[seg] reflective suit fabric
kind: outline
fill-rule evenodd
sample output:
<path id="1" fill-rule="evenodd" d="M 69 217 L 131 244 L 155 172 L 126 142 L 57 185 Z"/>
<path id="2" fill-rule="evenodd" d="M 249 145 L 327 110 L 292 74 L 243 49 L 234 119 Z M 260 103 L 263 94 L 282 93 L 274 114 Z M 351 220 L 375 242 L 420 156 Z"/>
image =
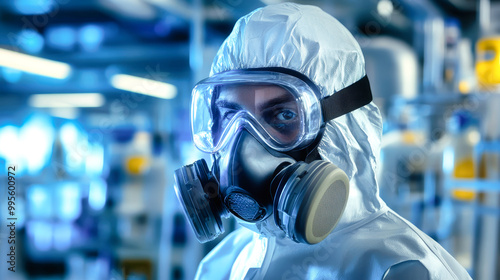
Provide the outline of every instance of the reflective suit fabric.
<path id="1" fill-rule="evenodd" d="M 378 108 L 371 103 L 363 107 L 327 123 L 324 135 L 318 147 L 321 158 L 333 163 L 345 171 L 350 180 L 350 192 L 347 206 L 340 222 L 327 239 L 316 245 L 297 244 L 281 235 L 273 235 L 271 230 L 255 234 L 245 229 L 237 230 L 220 243 L 200 264 L 196 279 L 383 279 L 389 271 L 401 273 L 401 266 L 406 274 L 417 273 L 425 279 L 470 279 L 466 271 L 438 244 L 415 227 L 388 208 L 378 195 L 378 187 L 375 174 L 381 142 L 382 122 Z M 322 97 L 329 96 L 361 79 L 365 75 L 364 58 L 359 46 L 348 30 L 335 19 L 316 7 L 285 3 L 261 8 L 238 20 L 232 32 L 220 48 L 213 62 L 211 75 L 230 70 L 269 67 L 281 67 L 295 70 L 305 75 L 319 87 Z M 227 244 L 236 244 L 238 240 L 245 243 L 234 247 Z"/>

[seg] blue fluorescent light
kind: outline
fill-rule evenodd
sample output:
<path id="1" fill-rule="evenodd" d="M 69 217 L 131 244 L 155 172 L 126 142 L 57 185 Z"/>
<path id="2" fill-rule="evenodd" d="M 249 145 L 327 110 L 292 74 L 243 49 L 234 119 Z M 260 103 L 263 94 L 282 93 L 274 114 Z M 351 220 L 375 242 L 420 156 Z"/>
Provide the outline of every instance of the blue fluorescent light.
<path id="1" fill-rule="evenodd" d="M 72 232 L 72 225 L 69 223 L 56 223 L 58 224 L 54 224 L 54 246 L 57 250 L 64 251 L 70 248 L 71 244 Z"/>
<path id="2" fill-rule="evenodd" d="M 28 188 L 27 195 L 27 204 L 29 216 L 36 219 L 43 219 L 43 218 L 47 219 L 52 217 L 52 198 L 51 194 L 49 190 L 46 186 L 40 185 L 33 185 Z"/>
<path id="3" fill-rule="evenodd" d="M 90 183 L 89 190 L 89 194 L 88 198 L 90 207 L 95 210 L 98 211 L 102 209 L 105 205 L 106 201 L 107 189 L 107 185 L 105 181 L 103 180 L 95 180 Z"/>
<path id="4" fill-rule="evenodd" d="M 79 185 L 76 183 L 64 183 L 59 185 L 58 192 L 58 200 L 56 204 L 57 210 L 57 214 L 60 219 L 64 221 L 72 221 L 79 217 L 81 213 L 81 207 L 80 200 L 81 198 Z"/>
<path id="5" fill-rule="evenodd" d="M 79 40 L 80 44 L 84 50 L 91 51 L 93 51 L 97 49 L 101 44 L 104 39 L 104 29 L 97 25 L 90 24 L 82 27 L 79 32 Z"/>
<path id="6" fill-rule="evenodd" d="M 45 14 L 50 12 L 53 8 L 54 4 L 54 0 L 14 0 L 13 3 L 15 8 L 19 13 L 29 15 Z"/>
<path id="7" fill-rule="evenodd" d="M 174 85 L 154 80 L 142 78 L 134 76 L 122 74 L 116 74 L 111 79 L 111 83 L 113 87 L 123 90 L 137 93 L 151 96 L 164 99 L 170 99 L 175 97 L 177 93 L 177 89 Z"/>
<path id="8" fill-rule="evenodd" d="M 52 248 L 53 232 L 53 228 L 51 224 L 47 222 L 41 221 L 30 221 L 27 225 L 28 234 L 31 238 L 33 242 L 36 249 L 40 251 L 47 251 Z"/>
<path id="9" fill-rule="evenodd" d="M 75 45 L 77 41 L 77 33 L 74 27 L 62 25 L 59 26 L 48 28 L 46 32 L 47 42 L 48 45 L 54 48 L 67 51 L 72 49 Z"/>
<path id="10" fill-rule="evenodd" d="M 68 77 L 71 71 L 70 65 L 60 62 L 54 61 L 20 53 L 0 48 L 0 66 L 2 66 L 19 70 L 30 73 L 48 77 L 60 79 L 64 79 Z"/>
<path id="11" fill-rule="evenodd" d="M 62 143 L 65 149 L 71 149 L 71 148 L 76 146 L 81 137 L 78 129 L 74 123 L 70 122 L 66 122 L 66 123 L 62 125 L 59 132 L 60 134 L 61 143 Z"/>
<path id="12" fill-rule="evenodd" d="M 17 42 L 21 49 L 22 49 L 26 52 L 31 53 L 36 53 L 40 52 L 43 48 L 44 44 L 44 38 L 37 32 L 33 30 L 29 29 L 25 29 L 18 35 L 17 40 Z"/>
<path id="13" fill-rule="evenodd" d="M 443 163 L 442 161 L 443 166 L 442 166 L 445 173 L 450 173 L 454 170 L 453 169 L 455 158 L 454 152 L 452 147 L 447 147 L 444 149 L 443 156 Z"/>
<path id="14" fill-rule="evenodd" d="M 104 165 L 104 151 L 102 146 L 100 145 L 92 145 L 90 148 L 88 153 L 86 159 L 85 165 L 86 173 L 90 175 L 99 175 L 102 173 Z"/>
<path id="15" fill-rule="evenodd" d="M 27 169 L 30 174 L 35 174 L 41 171 L 41 170 L 48 162 L 52 153 L 52 147 L 55 135 L 54 129 L 49 118 L 41 115 L 32 115 L 21 128 L 19 132 L 19 141 L 21 149 L 20 150 L 23 155 Z"/>
<path id="16" fill-rule="evenodd" d="M 57 93 L 55 94 L 34 94 L 28 99 L 28 103 L 31 107 L 44 108 L 66 108 L 89 107 L 102 107 L 105 103 L 105 99 L 103 95 L 99 93 Z"/>
<path id="17" fill-rule="evenodd" d="M 16 126 L 8 125 L 0 129 L 0 143 L 2 143 L 0 146 L 0 157 L 5 159 L 7 164 L 12 163 L 19 163 L 21 157 L 20 157 L 19 153 L 20 147 L 18 139 L 19 130 Z"/>
<path id="18" fill-rule="evenodd" d="M 75 124 L 74 122 L 67 122 L 61 127 L 60 132 L 60 137 L 64 153 L 64 165 L 66 170 L 71 174 L 79 176 L 84 172 L 85 164 L 85 158 L 88 152 L 88 144 L 84 134 Z"/>

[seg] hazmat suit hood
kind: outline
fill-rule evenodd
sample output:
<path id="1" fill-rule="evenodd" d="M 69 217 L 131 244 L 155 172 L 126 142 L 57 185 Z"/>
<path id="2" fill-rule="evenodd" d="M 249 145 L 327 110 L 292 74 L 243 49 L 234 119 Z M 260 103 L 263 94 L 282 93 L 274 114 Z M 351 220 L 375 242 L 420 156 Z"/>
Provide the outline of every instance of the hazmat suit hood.
<path id="1" fill-rule="evenodd" d="M 386 206 L 379 196 L 375 173 L 381 140 L 382 122 L 379 110 L 372 102 L 358 109 L 328 122 L 317 149 L 321 158 L 334 164 L 345 171 L 350 181 L 349 198 L 341 220 L 327 238 L 319 243 L 311 245 L 296 243 L 284 236 L 253 233 L 245 229 L 239 229 L 231 233 L 201 261 L 195 279 L 420 279 L 471 279 L 466 271 L 437 243 Z M 356 82 L 365 76 L 364 58 L 357 42 L 346 28 L 335 19 L 317 7 L 286 3 L 263 7 L 239 19 L 232 32 L 219 49 L 212 66 L 211 75 L 231 70 L 256 68 L 279 67 L 297 71 L 305 75 L 319 88 L 322 98 L 332 95 Z"/>
<path id="2" fill-rule="evenodd" d="M 295 70 L 305 75 L 319 87 L 322 98 L 329 96 L 361 79 L 365 74 L 365 61 L 359 45 L 347 29 L 335 19 L 314 6 L 303 6 L 290 3 L 273 5 L 257 10 L 238 20 L 232 32 L 219 49 L 212 65 L 211 75 L 230 70 L 255 68 L 280 67 Z M 351 181 L 349 199 L 341 220 L 334 231 L 361 220 L 380 209 L 384 202 L 379 198 L 377 183 L 375 179 L 375 171 L 381 138 L 382 128 L 381 114 L 373 102 L 363 107 L 327 123 L 324 135 L 319 144 L 318 150 L 323 160 L 330 161 L 345 171 Z"/>

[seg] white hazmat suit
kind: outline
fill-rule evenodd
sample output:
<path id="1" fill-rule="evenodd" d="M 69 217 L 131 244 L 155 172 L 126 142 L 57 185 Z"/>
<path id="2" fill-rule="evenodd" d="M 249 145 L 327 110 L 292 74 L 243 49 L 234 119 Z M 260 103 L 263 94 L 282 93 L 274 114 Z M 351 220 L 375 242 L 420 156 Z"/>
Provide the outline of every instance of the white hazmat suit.
<path id="1" fill-rule="evenodd" d="M 471 279 L 467 273 L 441 246 L 410 223 L 388 208 L 378 195 L 378 188 L 375 176 L 382 130 L 382 121 L 378 108 L 372 103 L 329 122 L 318 148 L 321 158 L 333 163 L 345 171 L 350 180 L 350 193 L 345 211 L 338 225 L 326 239 L 315 245 L 299 244 L 259 226 L 260 232 L 255 233 L 247 229 L 238 229 L 227 237 L 205 257 L 198 268 L 197 279 L 403 279 Z M 269 67 L 279 67 L 291 69 L 304 74 L 320 88 L 322 98 L 331 95 L 361 79 L 365 74 L 364 58 L 358 44 L 348 30 L 335 19 L 317 7 L 286 3 L 261 8 L 238 20 L 232 32 L 220 48 L 213 62 L 211 75 L 230 70 Z"/>

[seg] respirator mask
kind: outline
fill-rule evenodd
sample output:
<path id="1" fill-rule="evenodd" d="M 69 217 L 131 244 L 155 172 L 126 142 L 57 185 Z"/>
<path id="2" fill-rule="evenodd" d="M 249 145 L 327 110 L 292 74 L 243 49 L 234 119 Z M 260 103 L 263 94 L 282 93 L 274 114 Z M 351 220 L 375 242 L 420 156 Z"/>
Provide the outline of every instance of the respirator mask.
<path id="1" fill-rule="evenodd" d="M 175 190 L 187 218 L 200 242 L 211 241 L 224 232 L 222 220 L 231 214 L 245 223 L 259 223 L 267 220 L 271 217 L 276 226 L 289 238 L 298 243 L 315 244 L 327 238 L 340 219 L 347 203 L 349 191 L 349 180 L 345 172 L 330 162 L 321 160 L 317 148 L 326 122 L 368 104 L 372 99 L 369 83 L 366 76 L 352 85 L 320 100 L 320 91 L 306 76 L 292 70 L 280 68 L 259 69 L 237 70 L 220 73 L 198 83 L 193 90 L 191 114 L 191 124 L 194 143 L 201 151 L 212 154 L 214 162 L 210 170 L 204 159 L 175 170 Z"/>

